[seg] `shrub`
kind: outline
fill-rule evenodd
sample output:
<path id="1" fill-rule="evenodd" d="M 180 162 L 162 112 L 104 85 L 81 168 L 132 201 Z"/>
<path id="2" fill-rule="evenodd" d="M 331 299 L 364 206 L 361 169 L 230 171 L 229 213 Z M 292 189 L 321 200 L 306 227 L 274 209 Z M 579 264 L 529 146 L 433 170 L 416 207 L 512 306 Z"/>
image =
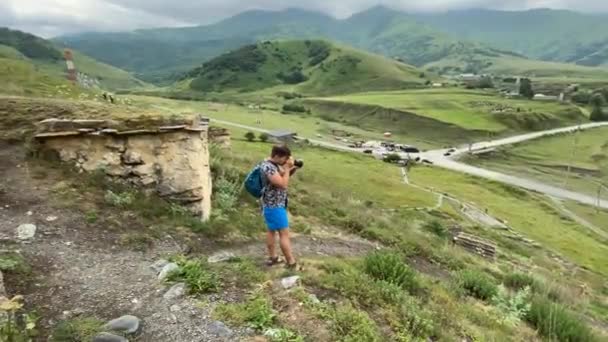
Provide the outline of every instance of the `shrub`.
<path id="1" fill-rule="evenodd" d="M 443 239 L 447 239 L 450 235 L 448 230 L 438 221 L 437 220 L 433 220 L 433 221 L 428 222 L 423 226 L 426 230 Z"/>
<path id="2" fill-rule="evenodd" d="M 458 286 L 464 290 L 466 294 L 482 300 L 489 300 L 497 294 L 498 288 L 493 279 L 484 273 L 474 270 L 464 270 L 457 273 L 456 280 Z"/>
<path id="3" fill-rule="evenodd" d="M 259 136 L 259 140 L 262 142 L 267 142 L 269 139 L 270 138 L 268 134 L 266 133 L 260 133 Z"/>
<path id="4" fill-rule="evenodd" d="M 261 331 L 271 327 L 274 323 L 276 318 L 276 314 L 272 308 L 271 304 L 267 298 L 260 294 L 256 294 L 244 303 L 228 304 L 217 305 L 215 313 L 220 319 L 238 325 L 246 324 L 255 329 Z"/>
<path id="5" fill-rule="evenodd" d="M 244 137 L 248 140 L 247 141 L 251 142 L 255 140 L 255 133 L 254 133 L 250 131 L 246 133 L 245 133 Z"/>
<path id="6" fill-rule="evenodd" d="M 334 336 L 334 341 L 345 342 L 358 342 L 363 341 L 370 342 L 381 341 L 383 340 L 374 321 L 370 319 L 368 315 L 363 311 L 357 310 L 349 305 L 337 307 L 331 318 L 332 322 L 331 329 Z"/>
<path id="7" fill-rule="evenodd" d="M 426 340 L 434 334 L 435 328 L 431 312 L 423 308 L 419 302 L 414 298 L 408 296 L 398 303 L 394 313 L 388 316 L 389 323 L 398 336 L 398 341 L 411 341 Z"/>
<path id="8" fill-rule="evenodd" d="M 515 295 L 511 296 L 505 287 L 501 285 L 498 289 L 498 293 L 492 298 L 492 302 L 503 316 L 503 322 L 512 325 L 516 325 L 529 313 L 531 304 L 529 302 L 531 293 L 531 289 L 528 285 L 515 293 Z"/>
<path id="9" fill-rule="evenodd" d="M 534 289 L 539 285 L 535 278 L 531 275 L 526 273 L 516 272 L 507 274 L 503 280 L 503 283 L 508 287 L 515 290 L 520 290 L 526 287 L 530 287 Z"/>
<path id="10" fill-rule="evenodd" d="M 24 312 L 23 311 L 23 296 L 16 296 L 11 299 L 0 296 L 0 341 L 15 342 L 28 341 L 32 341 L 31 338 L 35 336 L 36 320 L 30 315 Z"/>
<path id="11" fill-rule="evenodd" d="M 268 338 L 270 342 L 304 342 L 304 338 L 296 333 L 290 330 L 282 328 L 272 328 L 268 329 L 264 332 L 264 336 Z"/>
<path id="12" fill-rule="evenodd" d="M 30 270 L 30 268 L 26 261 L 20 254 L 8 253 L 0 253 L 0 271 L 12 273 L 28 273 Z"/>
<path id="13" fill-rule="evenodd" d="M 577 317 L 564 307 L 562 305 L 551 302 L 549 299 L 537 296 L 533 299 L 529 313 L 526 316 L 527 321 L 535 327 L 540 335 L 545 337 L 550 340 L 576 342 L 589 342 L 597 340 L 589 327 L 583 323 L 582 319 Z"/>
<path id="14" fill-rule="evenodd" d="M 307 112 L 307 110 L 304 106 L 300 105 L 292 104 L 285 104 L 284 106 L 283 104 L 282 110 L 286 112 L 294 112 L 303 113 Z"/>
<path id="15" fill-rule="evenodd" d="M 214 204 L 216 207 L 224 212 L 235 211 L 241 189 L 241 183 L 222 177 L 214 182 L 214 191 L 213 195 L 214 199 Z"/>
<path id="16" fill-rule="evenodd" d="M 91 341 L 96 334 L 102 331 L 103 322 L 95 318 L 82 317 L 84 318 L 77 318 L 70 320 L 60 322 L 55 328 L 50 341 L 56 342 L 73 341 Z"/>
<path id="17" fill-rule="evenodd" d="M 277 74 L 277 78 L 278 78 L 286 84 L 298 84 L 304 82 L 308 80 L 307 76 L 303 74 L 301 70 L 294 70 L 294 71 L 287 73 L 285 73 L 281 72 Z"/>
<path id="18" fill-rule="evenodd" d="M 168 280 L 176 282 L 182 282 L 186 283 L 190 293 L 195 294 L 217 292 L 220 287 L 220 282 L 216 274 L 207 268 L 206 261 L 199 259 L 187 259 L 184 257 L 179 257 L 174 261 L 178 264 L 179 269 L 169 275 Z"/>
<path id="19" fill-rule="evenodd" d="M 106 203 L 116 207 L 125 207 L 132 204 L 134 200 L 134 196 L 131 192 L 115 193 L 108 189 L 104 197 Z"/>
<path id="20" fill-rule="evenodd" d="M 404 263 L 399 255 L 391 252 L 377 252 L 366 256 L 364 263 L 364 271 L 373 278 L 397 285 L 407 290 L 412 293 L 416 292 L 420 287 L 414 271 L 409 266 Z"/>

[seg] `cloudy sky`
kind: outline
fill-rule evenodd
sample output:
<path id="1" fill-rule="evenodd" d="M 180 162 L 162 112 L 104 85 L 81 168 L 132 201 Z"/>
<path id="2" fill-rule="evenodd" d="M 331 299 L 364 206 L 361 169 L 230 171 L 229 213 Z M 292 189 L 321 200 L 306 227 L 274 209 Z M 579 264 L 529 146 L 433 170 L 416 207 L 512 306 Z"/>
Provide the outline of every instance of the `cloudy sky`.
<path id="1" fill-rule="evenodd" d="M 343 18 L 372 6 L 381 4 L 394 8 L 409 11 L 441 11 L 458 9 L 477 8 L 510 9 L 549 8 L 569 9 L 587 12 L 608 12 L 608 0 L 418 0 L 269 0 L 90 0 L 0 0 L 0 26 L 6 26 L 34 33 L 46 37 L 50 37 L 66 33 L 89 31 L 119 31 L 153 27 L 184 26 L 212 23 L 246 10 L 257 9 L 279 10 L 288 7 L 295 7 L 320 11 L 339 18 Z"/>

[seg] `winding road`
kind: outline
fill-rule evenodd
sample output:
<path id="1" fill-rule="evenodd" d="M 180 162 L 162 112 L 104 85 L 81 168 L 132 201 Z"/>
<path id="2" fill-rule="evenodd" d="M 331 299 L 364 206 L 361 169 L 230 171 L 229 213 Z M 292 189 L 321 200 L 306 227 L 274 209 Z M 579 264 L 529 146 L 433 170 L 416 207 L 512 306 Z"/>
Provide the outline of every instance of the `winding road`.
<path id="1" fill-rule="evenodd" d="M 456 148 L 449 157 L 444 155 L 449 149 L 432 150 L 421 153 L 421 158 L 432 162 L 435 166 L 519 187 L 561 199 L 570 200 L 589 205 L 608 209 L 608 201 L 580 193 L 545 184 L 537 181 L 505 174 L 481 168 L 458 162 L 456 158 L 468 152 L 472 152 L 519 143 L 548 136 L 590 129 L 604 126 L 608 126 L 608 121 L 598 123 L 590 123 L 530 133 L 490 141 L 474 143 L 469 147 Z M 342 145 L 319 140 L 308 139 L 313 145 L 344 151 L 361 153 L 361 149 L 352 148 Z M 253 131 L 268 133 L 268 130 L 227 121 L 223 120 L 212 119 L 210 121 L 223 125 L 241 128 Z"/>

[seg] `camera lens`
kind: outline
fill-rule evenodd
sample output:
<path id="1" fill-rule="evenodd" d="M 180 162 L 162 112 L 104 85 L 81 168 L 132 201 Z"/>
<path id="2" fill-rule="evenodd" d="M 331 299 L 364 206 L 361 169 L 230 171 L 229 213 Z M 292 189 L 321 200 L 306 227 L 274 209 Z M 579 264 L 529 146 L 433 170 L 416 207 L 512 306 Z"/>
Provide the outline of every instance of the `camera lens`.
<path id="1" fill-rule="evenodd" d="M 294 161 L 294 166 L 296 166 L 298 168 L 302 168 L 304 164 L 303 160 L 298 159 Z"/>

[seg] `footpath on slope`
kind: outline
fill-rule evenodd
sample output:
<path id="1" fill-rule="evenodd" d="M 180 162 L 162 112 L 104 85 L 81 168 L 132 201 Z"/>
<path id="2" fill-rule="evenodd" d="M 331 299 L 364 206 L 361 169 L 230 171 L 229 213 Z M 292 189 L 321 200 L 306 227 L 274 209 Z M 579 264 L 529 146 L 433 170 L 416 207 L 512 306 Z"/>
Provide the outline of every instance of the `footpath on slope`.
<path id="1" fill-rule="evenodd" d="M 36 161 L 28 161 L 22 148 L 0 143 L 0 215 L 0 237 L 3 252 L 19 253 L 33 270 L 27 275 L 4 273 L 4 282 L 9 296 L 23 294 L 28 307 L 40 315 L 37 325 L 43 339 L 48 337 L 55 325 L 62 320 L 84 317 L 96 317 L 104 321 L 128 314 L 140 317 L 144 329 L 137 340 L 178 342 L 189 341 L 234 341 L 250 339 L 255 333 L 245 327 L 230 329 L 230 336 L 222 336 L 226 332 L 211 316 L 212 309 L 218 302 L 235 300 L 235 294 L 228 291 L 209 296 L 205 305 L 194 298 L 186 297 L 167 301 L 162 295 L 172 286 L 158 281 L 156 272 L 150 266 L 159 259 L 186 252 L 188 246 L 177 237 L 167 234 L 162 240 L 155 240 L 143 251 L 131 249 L 120 242 L 124 232 L 146 230 L 135 213 L 126 212 L 117 217 L 105 217 L 97 223 L 89 222 L 88 214 L 77 209 L 57 205 L 53 200 L 56 191 L 61 191 L 76 200 L 85 199 L 67 181 L 63 181 L 49 169 L 42 172 L 33 165 Z M 328 231 L 320 235 L 296 236 L 293 241 L 298 258 L 311 258 L 328 255 L 349 257 L 363 255 L 376 248 L 374 244 L 359 238 Z M 265 257 L 263 239 L 220 247 L 199 236 L 196 242 L 205 253 L 211 254 L 221 250 L 231 250 L 235 255 L 250 256 L 261 263 Z M 34 225 L 36 229 L 25 242 L 17 238 L 16 229 L 25 224 Z M 121 225 L 122 232 L 106 226 L 109 223 Z M 98 215 L 114 215 L 106 211 Z"/>

